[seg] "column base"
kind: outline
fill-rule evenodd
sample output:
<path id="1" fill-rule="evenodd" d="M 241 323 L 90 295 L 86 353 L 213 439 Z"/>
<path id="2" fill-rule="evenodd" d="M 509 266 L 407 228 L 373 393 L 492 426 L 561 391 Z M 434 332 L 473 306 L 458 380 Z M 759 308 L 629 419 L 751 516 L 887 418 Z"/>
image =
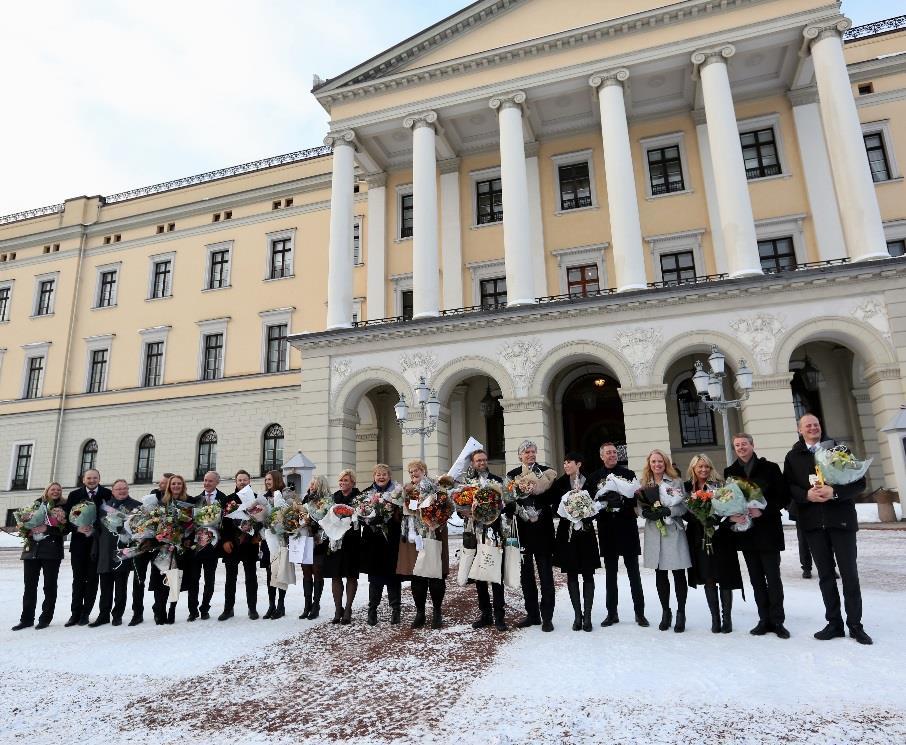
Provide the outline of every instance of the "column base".
<path id="1" fill-rule="evenodd" d="M 617 288 L 617 292 L 619 293 L 636 290 L 641 290 L 648 289 L 647 284 L 643 283 L 639 284 L 631 284 L 623 286 Z"/>
<path id="2" fill-rule="evenodd" d="M 535 298 L 525 299 L 507 300 L 507 307 L 511 307 L 527 305 L 535 305 Z"/>
<path id="3" fill-rule="evenodd" d="M 761 268 L 746 268 L 733 272 L 729 274 L 729 278 L 732 279 L 748 277 L 753 276 L 762 276 L 764 273 Z"/>
<path id="4" fill-rule="evenodd" d="M 326 330 L 331 331 L 331 330 L 348 329 L 352 328 L 352 324 L 350 321 L 345 323 L 329 325 L 326 328 Z"/>
<path id="5" fill-rule="evenodd" d="M 887 259 L 892 257 L 887 250 L 882 250 L 870 253 L 862 254 L 858 256 L 852 257 L 851 261 L 854 263 L 874 260 Z"/>
<path id="6" fill-rule="evenodd" d="M 417 320 L 427 318 L 437 318 L 440 314 L 439 310 L 432 310 L 434 311 L 422 312 L 417 314 L 413 314 L 413 320 Z"/>

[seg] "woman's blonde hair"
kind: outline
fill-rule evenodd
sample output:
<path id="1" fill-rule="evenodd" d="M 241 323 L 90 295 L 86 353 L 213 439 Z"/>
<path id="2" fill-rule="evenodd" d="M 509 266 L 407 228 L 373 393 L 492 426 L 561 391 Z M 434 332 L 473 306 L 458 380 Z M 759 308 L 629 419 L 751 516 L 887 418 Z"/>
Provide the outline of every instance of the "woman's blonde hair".
<path id="1" fill-rule="evenodd" d="M 182 482 L 183 490 L 180 499 L 185 501 L 187 497 L 186 481 L 182 475 L 178 474 L 173 474 L 168 481 L 167 486 L 161 499 L 161 501 L 164 506 L 168 506 L 173 499 L 171 490 L 171 486 L 175 478 L 178 479 Z"/>
<path id="2" fill-rule="evenodd" d="M 344 469 L 338 474 L 337 481 L 341 480 L 344 476 L 349 477 L 354 486 L 356 483 L 356 475 L 354 471 L 350 469 Z"/>
<path id="3" fill-rule="evenodd" d="M 680 474 L 673 465 L 671 460 L 661 449 L 653 449 L 647 456 L 640 480 L 643 485 L 650 485 L 654 483 L 654 479 L 653 474 L 650 468 L 650 460 L 651 456 L 657 454 L 661 456 L 665 463 L 665 475 L 671 478 L 679 478 Z"/>
<path id="4" fill-rule="evenodd" d="M 374 478 L 379 471 L 385 471 L 392 476 L 392 471 L 389 465 L 381 463 L 377 463 L 372 470 L 372 478 Z"/>
<path id="5" fill-rule="evenodd" d="M 423 460 L 418 459 L 410 461 L 407 465 L 406 468 L 407 473 L 409 473 L 413 467 L 417 467 L 421 469 L 427 476 L 428 469 L 426 464 Z"/>
<path id="6" fill-rule="evenodd" d="M 43 492 L 41 499 L 44 502 L 48 501 L 48 495 L 51 487 L 56 486 L 60 487 L 60 496 L 59 500 L 57 504 L 62 504 L 66 503 L 67 499 L 66 495 L 62 489 L 62 485 L 58 482 L 54 481 L 47 485 L 47 486 Z"/>
<path id="7" fill-rule="evenodd" d="M 687 478 L 691 483 L 694 489 L 697 485 L 697 476 L 695 473 L 695 468 L 701 463 L 706 463 L 710 469 L 710 474 L 709 479 L 714 479 L 716 473 L 714 464 L 708 456 L 704 454 L 698 454 L 693 456 L 687 470 Z"/>
<path id="8" fill-rule="evenodd" d="M 313 481 L 315 485 L 315 493 L 319 498 L 322 497 L 329 496 L 330 492 L 330 487 L 325 476 L 321 475 L 314 477 Z"/>

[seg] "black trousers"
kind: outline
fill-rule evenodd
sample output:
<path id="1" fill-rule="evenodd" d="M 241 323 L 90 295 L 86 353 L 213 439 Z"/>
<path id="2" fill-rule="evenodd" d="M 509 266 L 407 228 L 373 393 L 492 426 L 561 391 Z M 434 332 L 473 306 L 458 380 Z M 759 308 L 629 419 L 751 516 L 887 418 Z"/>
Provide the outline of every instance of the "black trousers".
<path id="1" fill-rule="evenodd" d="M 241 562 L 244 573 L 246 599 L 249 611 L 254 611 L 257 607 L 258 584 L 257 569 L 258 561 L 257 556 L 258 550 L 255 544 L 234 545 L 233 553 L 222 560 L 226 571 L 224 594 L 224 611 L 230 611 L 234 609 L 239 567 Z"/>
<path id="2" fill-rule="evenodd" d="M 189 558 L 189 576 L 185 584 L 188 594 L 188 607 L 190 614 L 196 614 L 200 611 L 207 613 L 210 609 L 210 602 L 213 596 L 218 557 L 212 547 L 207 547 Z M 202 574 L 204 578 L 204 588 L 200 607 L 198 601 Z"/>
<path id="3" fill-rule="evenodd" d="M 645 605 L 638 558 L 637 554 L 629 554 L 622 557 L 629 581 L 634 610 L 638 614 L 644 614 Z M 619 557 L 605 558 L 604 561 L 606 588 L 606 607 L 608 615 L 617 613 L 618 605 L 618 567 Z"/>
<path id="4" fill-rule="evenodd" d="M 70 553 L 73 578 L 72 586 L 71 615 L 76 618 L 87 618 L 93 610 L 97 596 L 98 586 L 97 559 L 90 556 L 90 551 L 86 550 Z"/>
<path id="5" fill-rule="evenodd" d="M 57 592 L 57 582 L 61 559 L 39 559 L 23 559 L 24 579 L 24 585 L 21 622 L 27 624 L 34 623 L 37 600 L 38 583 L 41 572 L 44 574 L 43 587 L 44 596 L 39 623 L 50 623 L 54 614 Z"/>
<path id="6" fill-rule="evenodd" d="M 780 552 L 775 550 L 761 551 L 743 550 L 743 555 L 748 571 L 759 616 L 760 621 L 776 626 L 784 623 L 785 619 L 783 586 L 780 571 Z"/>
<path id="7" fill-rule="evenodd" d="M 369 590 L 369 609 L 376 609 L 382 599 L 384 587 L 387 588 L 388 605 L 392 608 L 400 608 L 401 604 L 401 589 L 402 581 L 399 575 L 378 575 L 368 574 Z M 412 581 L 414 589 L 415 578 Z"/>
<path id="8" fill-rule="evenodd" d="M 482 616 L 490 617 L 492 613 L 492 602 L 491 595 L 493 595 L 493 615 L 495 619 L 503 619 L 505 605 L 504 600 L 504 591 L 501 583 L 490 583 L 491 589 L 489 593 L 489 582 L 479 581 L 475 582 L 479 608 Z"/>
<path id="9" fill-rule="evenodd" d="M 553 574 L 552 556 L 549 550 L 525 547 L 523 555 L 520 577 L 527 617 L 544 621 L 551 621 L 554 610 L 555 594 Z M 535 577 L 535 568 L 536 564 L 540 591 L 540 606 L 538 588 Z"/>
<path id="10" fill-rule="evenodd" d="M 797 520 L 796 525 L 799 557 L 800 565 L 803 571 L 811 571 L 813 565 L 812 556 L 805 533 L 801 527 L 801 523 Z"/>
<path id="11" fill-rule="evenodd" d="M 413 576 L 411 582 L 411 589 L 415 606 L 417 610 L 424 610 L 429 592 L 430 594 L 433 608 L 437 610 L 441 608 L 442 602 L 445 595 L 446 585 L 446 580 L 443 578 L 428 578 L 417 576 Z"/>
<path id="12" fill-rule="evenodd" d="M 862 619 L 862 600 L 857 565 L 857 532 L 834 529 L 819 529 L 805 532 L 818 573 L 819 585 L 826 610 L 825 617 L 828 623 L 842 628 L 841 602 L 835 575 L 835 559 L 843 587 L 843 601 L 846 614 L 846 624 L 850 627 L 860 627 Z"/>
<path id="13" fill-rule="evenodd" d="M 98 603 L 99 617 L 111 617 L 115 619 L 121 619 L 126 607 L 130 570 L 122 570 L 99 574 L 100 594 Z"/>
<path id="14" fill-rule="evenodd" d="M 147 588 L 147 580 L 148 568 L 153 558 L 154 553 L 145 553 L 137 556 L 133 559 L 132 602 L 132 607 L 133 615 L 138 616 L 142 616 L 144 607 L 143 601 L 145 592 Z"/>

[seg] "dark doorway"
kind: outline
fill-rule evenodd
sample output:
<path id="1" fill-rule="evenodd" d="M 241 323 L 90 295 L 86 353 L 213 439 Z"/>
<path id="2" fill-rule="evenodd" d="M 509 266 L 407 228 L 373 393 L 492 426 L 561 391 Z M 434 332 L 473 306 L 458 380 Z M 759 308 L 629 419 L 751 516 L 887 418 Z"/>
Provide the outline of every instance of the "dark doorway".
<path id="1" fill-rule="evenodd" d="M 563 443 L 565 451 L 576 450 L 584 455 L 583 470 L 589 472 L 598 468 L 601 464 L 599 450 L 601 443 L 611 441 L 619 447 L 625 445 L 626 439 L 622 402 L 619 395 L 619 382 L 607 374 L 592 372 L 581 376 L 571 383 L 564 394 L 562 403 Z M 621 451 L 621 462 L 625 464 L 625 446 Z"/>

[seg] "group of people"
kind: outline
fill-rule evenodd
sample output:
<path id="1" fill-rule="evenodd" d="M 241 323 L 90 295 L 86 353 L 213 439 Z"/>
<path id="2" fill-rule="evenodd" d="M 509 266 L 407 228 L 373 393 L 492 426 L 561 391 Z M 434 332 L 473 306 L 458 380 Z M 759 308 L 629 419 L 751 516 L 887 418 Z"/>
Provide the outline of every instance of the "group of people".
<path id="1" fill-rule="evenodd" d="M 593 469 L 576 452 L 565 455 L 562 474 L 537 462 L 537 445 L 525 440 L 518 449 L 520 465 L 505 474 L 507 482 L 519 482 L 518 499 L 502 501 L 499 515 L 489 524 L 466 518 L 463 547 L 507 544 L 515 537 L 521 549 L 520 579 L 526 615 L 516 625 L 552 632 L 555 598 L 554 566 L 566 574 L 568 593 L 574 613 L 573 630 L 591 632 L 596 572 L 604 563 L 606 612 L 601 627 L 618 624 L 618 566 L 621 559 L 628 577 L 636 624 L 648 627 L 639 563 L 654 571 L 661 612 L 659 630 L 685 631 L 688 588 L 703 586 L 714 633 L 731 633 L 733 592 L 743 588 L 738 553 L 746 564 L 760 621 L 749 633 L 788 639 L 780 565 L 785 543 L 780 510 L 795 508 L 798 525 L 817 569 L 827 625 L 813 636 L 824 641 L 848 634 L 863 645 L 873 643 L 863 628 L 856 545 L 857 518 L 853 499 L 865 489 L 864 478 L 842 487 L 814 483 L 816 446 L 823 443 L 820 421 L 810 414 L 799 419 L 799 438 L 781 466 L 756 455 L 753 437 L 743 432 L 732 437 L 735 458 L 722 475 L 748 481 L 760 488 L 766 506 L 704 524 L 689 515 L 683 496 L 717 488 L 722 480 L 706 454 L 693 457 L 684 480 L 663 450 L 650 451 L 633 494 L 605 489 L 609 475 L 634 484 L 637 474 L 618 464 L 618 450 L 612 442 L 600 445 L 601 466 Z M 425 525 L 419 510 L 425 483 L 449 489 L 451 478 L 429 479 L 426 463 L 417 459 L 406 466 L 409 480 L 404 486 L 394 482 L 389 465 L 375 465 L 370 486 L 360 492 L 353 471 L 340 472 L 337 491 L 331 492 L 324 476 L 314 477 L 299 501 L 353 506 L 365 496 L 379 504 L 385 519 L 355 522 L 339 538 L 331 539 L 313 522 L 297 530 L 289 557 L 302 568 L 305 620 L 319 617 L 325 579 L 330 579 L 334 613 L 331 623 L 350 624 L 360 573 L 368 576 L 367 624 L 376 625 L 385 587 L 393 625 L 401 623 L 402 584 L 409 581 L 415 612 L 411 627 L 443 627 L 442 608 L 449 571 L 449 543 L 446 525 Z M 138 509 L 142 504 L 130 497 L 127 481 L 119 479 L 106 489 L 97 470 L 88 470 L 81 486 L 64 498 L 61 486 L 52 482 L 44 492 L 48 520 L 30 529 L 23 554 L 25 587 L 20 621 L 13 629 L 46 628 L 53 618 L 65 535 L 71 533 L 72 603 L 66 626 L 122 624 L 131 576 L 133 626 L 143 622 L 145 588 L 152 590 L 155 623 L 174 624 L 176 607 L 168 572 L 150 552 L 124 558 L 119 535 L 101 526 L 104 511 Z M 219 621 L 233 617 L 239 566 L 243 567 L 249 619 L 258 619 L 258 567 L 265 569 L 269 605 L 262 617 L 275 620 L 285 615 L 286 582 L 282 571 L 275 575 L 272 541 L 262 540 L 264 530 L 223 517 L 217 542 L 171 552 L 171 565 L 181 569 L 181 588 L 188 596 L 188 622 L 209 619 L 218 562 L 225 566 L 224 604 Z M 251 475 L 240 469 L 231 495 L 221 491 L 218 473 L 205 473 L 202 494 L 190 498 L 182 475 L 165 473 L 153 493 L 161 507 L 189 503 L 197 507 L 219 504 L 225 516 L 247 495 Z M 474 580 L 479 614 L 472 627 L 506 630 L 503 567 L 499 581 Z M 554 519 L 565 496 L 583 489 L 601 504 L 595 515 L 580 521 Z M 505 478 L 488 471 L 488 454 L 479 448 L 471 453 L 459 482 L 502 487 Z M 280 471 L 270 471 L 265 478 L 264 500 L 275 507 L 287 492 Z M 87 501 L 98 507 L 96 523 L 73 528 L 68 518 L 73 508 Z M 438 551 L 431 572 L 423 572 L 423 549 L 429 540 Z M 44 573 L 44 601 L 35 625 L 38 583 Z M 845 624 L 837 584 L 837 569 L 843 586 Z M 644 554 L 637 521 L 638 514 L 644 519 Z M 658 494 L 680 495 L 666 505 Z M 90 619 L 99 590 L 98 615 Z"/>

